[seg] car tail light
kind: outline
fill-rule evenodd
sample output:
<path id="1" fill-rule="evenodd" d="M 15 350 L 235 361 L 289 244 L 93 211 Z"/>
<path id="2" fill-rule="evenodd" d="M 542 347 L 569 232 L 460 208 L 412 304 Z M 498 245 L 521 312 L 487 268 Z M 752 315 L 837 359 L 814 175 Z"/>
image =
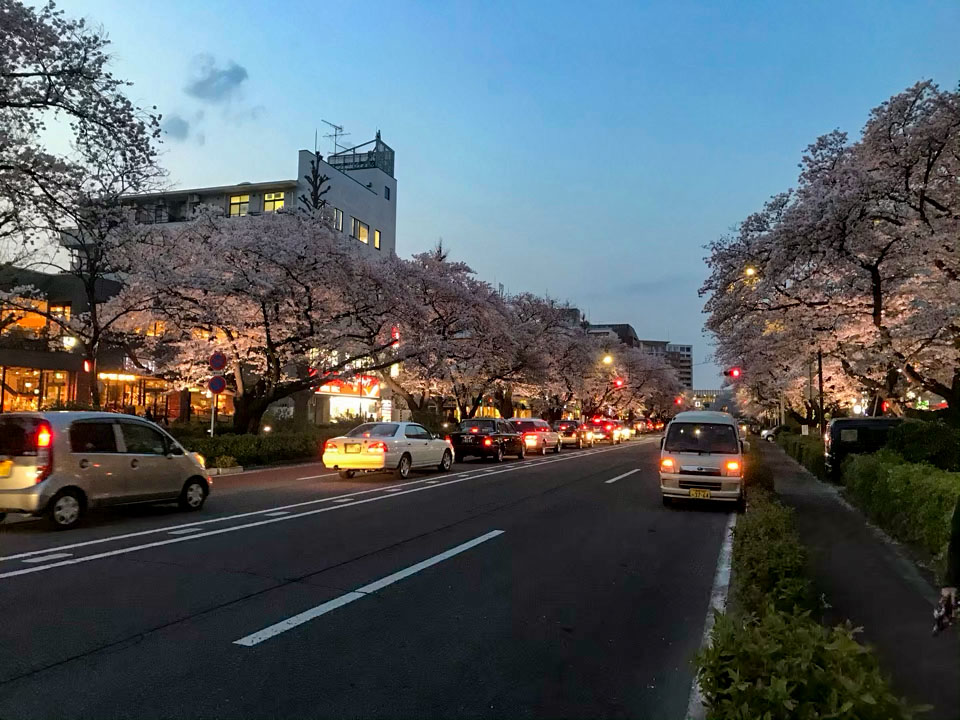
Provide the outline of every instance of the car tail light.
<path id="1" fill-rule="evenodd" d="M 609 431 L 611 430 L 613 426 L 611 424 L 607 424 L 606 426 L 605 424 L 605 428 L 608 432 Z"/>
<path id="2" fill-rule="evenodd" d="M 492 446 L 493 442 L 491 438 L 487 437 L 489 438 L 484 438 L 483 443 L 483 445 L 487 447 Z"/>
<path id="3" fill-rule="evenodd" d="M 446 435 L 444 438 L 445 442 L 449 443 L 447 444 L 452 444 L 452 439 L 450 435 Z"/>
<path id="4" fill-rule="evenodd" d="M 51 473 L 53 468 L 52 437 L 52 431 L 49 425 L 45 423 L 41 423 L 38 427 L 36 434 L 35 441 L 37 451 L 36 456 L 35 482 L 39 484 L 47 478 Z"/>
<path id="5" fill-rule="evenodd" d="M 387 452 L 387 446 L 385 442 L 381 441 L 375 441 L 377 442 L 370 443 L 367 447 L 367 452 L 370 453 L 381 454 Z"/>
<path id="6" fill-rule="evenodd" d="M 324 443 L 323 450 L 324 453 L 335 453 L 339 452 L 338 448 L 333 441 L 328 440 Z"/>
<path id="7" fill-rule="evenodd" d="M 523 437 L 525 445 L 537 445 L 537 437 L 536 433 L 524 433 Z"/>
<path id="8" fill-rule="evenodd" d="M 470 432 L 474 434 L 476 434 L 479 432 L 479 428 L 475 426 L 473 427 L 471 427 Z"/>
<path id="9" fill-rule="evenodd" d="M 661 459 L 661 469 L 668 472 L 672 472 L 675 468 L 675 461 L 671 458 L 667 457 Z"/>
<path id="10" fill-rule="evenodd" d="M 740 475 L 740 463 L 737 461 L 727 461 L 725 464 L 725 468 L 728 474 L 733 475 Z"/>

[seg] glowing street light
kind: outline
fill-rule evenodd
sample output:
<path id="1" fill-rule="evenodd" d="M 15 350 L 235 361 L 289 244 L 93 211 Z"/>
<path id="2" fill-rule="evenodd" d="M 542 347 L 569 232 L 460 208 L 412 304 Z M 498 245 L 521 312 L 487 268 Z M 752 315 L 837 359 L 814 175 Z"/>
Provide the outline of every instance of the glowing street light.
<path id="1" fill-rule="evenodd" d="M 745 268 L 744 273 L 747 277 L 754 277 L 757 273 L 757 271 L 755 267 L 749 266 Z"/>
<path id="2" fill-rule="evenodd" d="M 613 357 L 608 354 L 603 357 L 602 362 L 607 365 L 611 365 L 613 361 Z"/>

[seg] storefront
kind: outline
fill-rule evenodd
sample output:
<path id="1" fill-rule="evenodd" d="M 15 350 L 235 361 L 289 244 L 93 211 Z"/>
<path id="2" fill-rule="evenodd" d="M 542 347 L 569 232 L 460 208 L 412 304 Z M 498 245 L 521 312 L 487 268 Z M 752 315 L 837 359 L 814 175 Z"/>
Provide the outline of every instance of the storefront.
<path id="1" fill-rule="evenodd" d="M 0 406 L 3 412 L 36 411 L 45 408 L 61 406 L 73 400 L 75 396 L 75 373 L 65 370 L 45 369 L 11 366 L 1 366 L 0 371 Z"/>
<path id="2" fill-rule="evenodd" d="M 372 376 L 363 375 L 347 380 L 334 380 L 316 388 L 312 409 L 313 419 L 316 424 L 326 424 L 340 420 L 350 420 L 361 421 L 373 419 L 377 420 L 384 419 L 385 412 L 389 413 L 391 408 L 385 409 L 381 401 L 380 380 Z M 390 419 L 389 414 L 385 419 Z"/>

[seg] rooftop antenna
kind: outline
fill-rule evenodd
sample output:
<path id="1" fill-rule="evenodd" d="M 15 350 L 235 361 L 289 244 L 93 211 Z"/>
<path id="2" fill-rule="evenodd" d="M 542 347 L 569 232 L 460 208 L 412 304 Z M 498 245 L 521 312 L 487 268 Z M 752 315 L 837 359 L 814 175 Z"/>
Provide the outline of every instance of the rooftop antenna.
<path id="1" fill-rule="evenodd" d="M 324 136 L 325 138 L 329 138 L 333 140 L 333 155 L 339 152 L 340 148 L 347 149 L 339 144 L 339 138 L 347 136 L 351 134 L 348 132 L 344 132 L 343 126 L 335 124 L 325 120 L 321 120 L 326 124 L 332 128 L 332 132 Z"/>

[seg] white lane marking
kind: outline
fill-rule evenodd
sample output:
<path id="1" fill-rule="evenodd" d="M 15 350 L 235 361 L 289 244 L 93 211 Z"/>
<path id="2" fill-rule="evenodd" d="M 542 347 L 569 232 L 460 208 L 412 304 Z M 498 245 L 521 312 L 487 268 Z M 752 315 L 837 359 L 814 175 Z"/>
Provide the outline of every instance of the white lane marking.
<path id="1" fill-rule="evenodd" d="M 194 527 L 187 527 L 170 531 L 169 534 L 174 535 L 183 535 L 191 533 L 200 532 L 202 528 Z"/>
<path id="2" fill-rule="evenodd" d="M 317 475 L 307 476 L 296 478 L 296 480 L 305 480 L 316 479 L 325 477 L 329 477 L 339 475 L 335 472 L 333 473 L 326 473 Z"/>
<path id="3" fill-rule="evenodd" d="M 385 487 L 384 492 L 396 492 L 400 491 L 400 488 L 394 487 L 389 487 L 391 488 L 386 488 Z"/>
<path id="4" fill-rule="evenodd" d="M 721 612 L 725 610 L 729 588 L 732 559 L 733 531 L 737 520 L 737 514 L 732 512 L 724 530 L 724 537 L 720 550 L 701 642 L 701 648 L 706 648 L 710 641 L 710 635 L 715 619 L 715 612 Z M 705 716 L 705 708 L 701 691 L 696 675 L 694 675 L 685 720 L 702 720 Z"/>
<path id="5" fill-rule="evenodd" d="M 436 483 L 439 481 L 433 480 L 429 480 L 425 482 L 425 484 L 430 485 L 438 484 Z"/>
<path id="6" fill-rule="evenodd" d="M 73 553 L 55 553 L 48 555 L 24 559 L 22 562 L 27 563 L 39 563 L 46 562 L 63 558 L 70 557 Z"/>
<path id="7" fill-rule="evenodd" d="M 289 511 L 279 511 L 264 513 L 264 517 L 277 517 L 289 514 Z"/>
<path id="8" fill-rule="evenodd" d="M 353 502 L 355 498 L 353 497 L 343 497 L 337 499 L 332 502 L 337 503 L 344 503 Z"/>
<path id="9" fill-rule="evenodd" d="M 494 530 L 397 572 L 303 612 L 233 642 L 237 645 L 252 647 L 354 601 L 376 592 L 388 586 L 461 553 L 502 534 L 503 530 Z"/>
<path id="10" fill-rule="evenodd" d="M 375 488 L 368 490 L 355 492 L 348 496 L 335 496 L 215 518 L 208 520 L 129 533 L 1 557 L 0 561 L 17 559 L 137 537 L 161 533 L 183 528 L 205 525 L 254 516 L 261 516 L 268 512 L 302 507 L 323 503 L 335 503 L 340 499 L 372 493 L 380 493 L 385 488 Z M 163 541 L 101 553 L 51 565 L 0 574 L 0 579 L 30 572 L 79 563 L 177 542 L 215 535 L 270 523 L 312 515 L 341 507 L 338 505 L 293 515 L 219 529 Z M 519 463 L 491 473 L 467 474 L 465 478 L 445 482 L 433 481 L 432 485 L 426 486 L 427 481 L 421 479 L 408 482 L 396 487 L 407 486 L 423 483 L 425 485 L 405 492 L 413 492 L 443 487 L 476 477 L 483 477 L 516 469 L 525 469 L 583 457 L 578 454 L 568 455 L 535 463 Z M 354 503 L 359 504 L 398 496 L 394 495 L 381 495 Z M 621 449 L 622 445 L 597 451 L 603 453 Z"/>
<path id="11" fill-rule="evenodd" d="M 615 482 L 628 476 L 641 471 L 641 468 L 637 468 L 605 481 L 605 484 L 611 484 Z"/>

